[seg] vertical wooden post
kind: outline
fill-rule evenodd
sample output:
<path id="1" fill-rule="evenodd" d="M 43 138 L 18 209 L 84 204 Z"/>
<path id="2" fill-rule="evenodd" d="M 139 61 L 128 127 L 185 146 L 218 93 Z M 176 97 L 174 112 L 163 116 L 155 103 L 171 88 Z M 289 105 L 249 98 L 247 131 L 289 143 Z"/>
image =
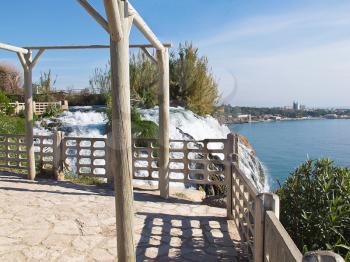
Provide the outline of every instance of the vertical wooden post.
<path id="1" fill-rule="evenodd" d="M 62 159 L 63 153 L 63 142 L 64 144 L 63 133 L 60 131 L 56 131 L 53 135 L 53 170 L 55 179 L 60 181 L 63 180 L 64 180 L 63 165 L 63 157 Z"/>
<path id="2" fill-rule="evenodd" d="M 166 199 L 169 197 L 169 146 L 170 148 L 169 140 L 169 102 L 170 104 L 169 97 L 169 56 L 168 49 L 166 48 L 163 50 L 157 50 L 157 57 L 159 69 L 160 77 L 159 104 L 159 144 L 160 148 L 159 155 L 159 186 L 161 198 L 162 197 Z"/>
<path id="3" fill-rule="evenodd" d="M 275 215 L 279 220 L 280 207 L 279 198 L 276 194 L 270 193 L 260 193 L 256 198 L 254 202 L 255 204 L 255 214 L 254 219 L 255 217 L 254 230 L 254 262 L 264 262 L 264 241 L 265 237 L 264 233 L 265 223 L 265 215 L 266 211 L 274 211 Z"/>
<path id="4" fill-rule="evenodd" d="M 227 135 L 226 150 L 225 163 L 226 161 L 225 170 L 225 177 L 227 188 L 227 197 L 226 195 L 227 203 L 227 218 L 229 219 L 233 219 L 232 207 L 233 187 L 233 183 L 232 179 L 233 173 L 232 174 L 233 170 L 232 162 L 235 160 L 233 155 L 234 151 L 234 149 L 235 135 L 231 133 Z"/>
<path id="5" fill-rule="evenodd" d="M 112 155 L 112 161 L 110 170 L 112 170 L 114 177 L 117 236 L 117 245 L 118 261 L 132 262 L 136 260 L 133 233 L 133 219 L 134 215 L 133 204 L 132 171 L 131 125 L 130 89 L 129 68 L 129 29 L 128 16 L 126 7 L 127 1 L 121 1 L 105 0 L 104 3 L 111 30 L 119 27 L 116 25 L 111 26 L 111 23 L 120 23 L 123 32 L 119 32 L 120 40 L 116 40 L 111 34 L 110 56 L 111 54 L 112 88 L 112 138 L 113 142 L 111 151 Z M 119 9 L 119 16 L 116 11 L 111 15 L 111 11 L 117 8 Z"/>
<path id="6" fill-rule="evenodd" d="M 235 156 L 236 160 L 235 158 L 237 168 L 239 168 L 239 135 L 236 133 L 234 136 L 234 150 Z"/>
<path id="7" fill-rule="evenodd" d="M 32 57 L 32 53 L 30 50 L 25 56 L 26 64 L 23 64 L 24 74 L 24 81 L 25 103 L 25 118 L 26 140 L 26 146 L 28 165 L 28 179 L 34 180 L 36 175 L 35 166 L 34 144 L 33 133 L 33 104 L 32 81 L 32 68 L 30 64 Z"/>
<path id="8" fill-rule="evenodd" d="M 112 187 L 114 187 L 114 178 L 112 170 L 113 169 L 111 164 L 112 162 L 113 150 L 113 143 L 112 136 L 111 132 L 108 132 L 106 142 L 105 148 L 106 152 L 106 165 L 107 183 Z"/>

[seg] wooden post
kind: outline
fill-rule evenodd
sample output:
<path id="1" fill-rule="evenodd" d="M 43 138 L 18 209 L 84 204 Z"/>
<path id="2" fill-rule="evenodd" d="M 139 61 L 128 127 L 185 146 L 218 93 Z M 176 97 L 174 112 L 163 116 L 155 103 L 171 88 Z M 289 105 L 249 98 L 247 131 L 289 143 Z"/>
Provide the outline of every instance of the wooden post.
<path id="1" fill-rule="evenodd" d="M 19 108 L 19 103 L 17 100 L 15 103 L 15 114 L 18 115 L 20 111 Z"/>
<path id="2" fill-rule="evenodd" d="M 63 137 L 63 133 L 60 131 L 55 131 L 53 135 L 53 170 L 55 179 L 60 181 L 64 180 L 63 163 L 63 157 L 62 159 L 63 153 L 63 144 L 64 142 Z"/>
<path id="3" fill-rule="evenodd" d="M 237 168 L 239 168 L 239 135 L 236 133 L 234 136 L 234 146 L 235 148 L 234 147 L 235 159 Z"/>
<path id="4" fill-rule="evenodd" d="M 25 61 L 21 60 L 24 72 L 24 82 L 25 104 L 25 116 L 26 142 L 26 146 L 28 165 L 28 179 L 34 180 L 36 175 L 35 166 L 34 142 L 33 135 L 33 106 L 32 83 L 32 68 L 30 64 L 32 57 L 32 52 L 30 51 L 25 55 Z"/>
<path id="5" fill-rule="evenodd" d="M 232 207 L 233 187 L 233 183 L 232 179 L 233 173 L 232 175 L 233 169 L 232 163 L 234 160 L 234 155 L 233 157 L 234 149 L 235 135 L 231 133 L 227 135 L 226 150 L 225 163 L 226 161 L 225 170 L 225 179 L 227 187 L 226 200 L 227 198 L 227 218 L 229 219 L 233 219 Z"/>
<path id="6" fill-rule="evenodd" d="M 110 32 L 118 27 L 118 25 L 111 26 L 111 23 L 120 23 L 123 32 L 114 32 L 111 36 L 111 46 L 110 50 L 111 60 L 112 82 L 112 138 L 113 142 L 112 149 L 112 161 L 110 169 L 114 174 L 115 194 L 116 222 L 117 230 L 117 245 L 118 261 L 132 262 L 136 260 L 135 250 L 133 236 L 133 219 L 134 215 L 133 206 L 132 169 L 131 127 L 130 89 L 129 68 L 129 31 L 130 29 L 127 11 L 125 9 L 126 2 L 119 0 L 105 0 L 104 3 L 107 14 L 117 2 L 120 15 L 114 14 L 117 19 L 109 20 Z M 122 36 L 120 40 L 112 39 L 112 35 L 117 36 Z"/>
<path id="7" fill-rule="evenodd" d="M 166 199 L 169 197 L 169 146 L 170 148 L 169 139 L 169 87 L 169 56 L 168 49 L 166 48 L 163 50 L 157 50 L 157 57 L 160 75 L 159 105 L 159 144 L 160 148 L 159 155 L 159 186 L 161 198 L 162 197 Z"/>
<path id="8" fill-rule="evenodd" d="M 106 165 L 107 183 L 112 187 L 114 187 L 114 178 L 112 170 L 113 169 L 111 163 L 112 163 L 113 147 L 113 143 L 112 136 L 111 132 L 108 132 L 106 142 L 105 148 L 106 152 Z"/>
<path id="9" fill-rule="evenodd" d="M 254 262 L 264 262 L 264 243 L 265 235 L 264 237 L 265 219 L 265 215 L 266 211 L 274 211 L 275 215 L 279 220 L 280 207 L 279 198 L 276 194 L 270 193 L 260 193 L 256 198 L 254 202 L 255 206 L 254 237 Z"/>

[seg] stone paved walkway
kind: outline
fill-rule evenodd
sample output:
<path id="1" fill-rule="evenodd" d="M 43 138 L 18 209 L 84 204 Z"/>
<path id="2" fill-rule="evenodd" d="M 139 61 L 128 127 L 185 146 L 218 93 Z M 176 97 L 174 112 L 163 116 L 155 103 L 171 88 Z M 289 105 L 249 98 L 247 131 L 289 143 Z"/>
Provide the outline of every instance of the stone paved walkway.
<path id="1" fill-rule="evenodd" d="M 92 186 L 82 186 L 73 184 L 69 182 L 58 182 L 45 180 L 33 182 L 12 175 L 0 174 L 0 261 L 116 261 L 116 239 L 114 207 L 114 198 L 111 190 Z M 142 191 L 135 191 L 135 243 L 138 261 L 236 261 L 237 255 L 233 242 L 238 240 L 237 233 L 229 227 L 225 218 L 225 209 L 210 207 L 186 200 L 172 199 L 165 201 L 157 196 L 158 192 Z"/>

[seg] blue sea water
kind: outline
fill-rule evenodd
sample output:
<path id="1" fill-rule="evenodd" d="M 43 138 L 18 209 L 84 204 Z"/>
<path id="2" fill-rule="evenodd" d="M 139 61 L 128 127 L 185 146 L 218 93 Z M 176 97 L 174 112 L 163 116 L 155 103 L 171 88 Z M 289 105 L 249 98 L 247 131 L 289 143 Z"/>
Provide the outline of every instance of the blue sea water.
<path id="1" fill-rule="evenodd" d="M 230 129 L 247 137 L 254 148 L 258 156 L 263 163 L 267 170 L 269 183 L 272 190 L 279 187 L 278 182 L 283 183 L 289 175 L 296 167 L 307 159 L 330 158 L 338 165 L 350 167 L 350 120 L 330 120 L 323 119 L 319 120 L 304 120 L 288 121 L 264 122 L 229 125 Z"/>

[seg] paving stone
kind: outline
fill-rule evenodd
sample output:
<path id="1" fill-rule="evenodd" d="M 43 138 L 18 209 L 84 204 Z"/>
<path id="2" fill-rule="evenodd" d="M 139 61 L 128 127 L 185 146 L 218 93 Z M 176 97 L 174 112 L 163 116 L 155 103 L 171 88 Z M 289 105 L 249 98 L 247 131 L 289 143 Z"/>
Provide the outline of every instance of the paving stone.
<path id="1" fill-rule="evenodd" d="M 25 182 L 20 178 L 8 176 L 2 181 L 4 176 L 0 174 L 0 183 L 4 186 L 15 190 L 0 191 L 0 261 L 116 261 L 117 250 L 113 192 L 89 186 L 83 186 L 51 181 L 39 182 Z M 175 198 L 165 201 L 158 196 L 159 192 L 155 191 L 139 191 L 135 190 L 136 199 L 135 204 L 135 234 L 134 238 L 137 257 L 137 261 L 236 261 L 237 254 L 230 236 L 238 242 L 239 236 L 235 230 L 228 230 L 225 209 L 215 208 L 193 202 L 188 204 L 182 202 L 177 203 Z"/>

